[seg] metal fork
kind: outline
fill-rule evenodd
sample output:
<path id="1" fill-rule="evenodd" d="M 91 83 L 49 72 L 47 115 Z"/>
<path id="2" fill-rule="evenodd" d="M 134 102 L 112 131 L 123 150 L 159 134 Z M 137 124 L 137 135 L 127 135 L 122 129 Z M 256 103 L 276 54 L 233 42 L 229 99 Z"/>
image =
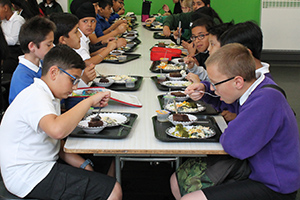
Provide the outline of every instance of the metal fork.
<path id="1" fill-rule="evenodd" d="M 101 120 L 102 119 L 100 115 L 100 112 L 103 107 L 99 107 L 99 109 L 96 117 L 94 118 Z"/>

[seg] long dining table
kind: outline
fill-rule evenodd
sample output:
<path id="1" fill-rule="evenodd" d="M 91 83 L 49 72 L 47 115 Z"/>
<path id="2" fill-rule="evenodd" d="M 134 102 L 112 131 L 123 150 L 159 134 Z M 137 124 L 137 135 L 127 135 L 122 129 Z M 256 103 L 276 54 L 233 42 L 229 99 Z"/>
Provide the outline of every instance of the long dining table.
<path id="1" fill-rule="evenodd" d="M 203 156 L 213 154 L 226 154 L 219 142 L 164 142 L 157 139 L 154 134 L 154 129 L 151 117 L 156 116 L 156 110 L 160 110 L 160 105 L 157 96 L 165 93 L 157 88 L 151 77 L 157 75 L 149 70 L 152 63 L 150 59 L 150 49 L 156 42 L 164 40 L 157 40 L 153 38 L 153 32 L 148 30 L 143 27 L 140 21 L 136 29 L 139 35 L 138 37 L 141 42 L 133 53 L 141 54 L 140 58 L 121 64 L 101 63 L 96 66 L 96 70 L 100 73 L 106 75 L 131 75 L 142 76 L 143 78 L 140 88 L 136 91 L 122 91 L 122 93 L 136 96 L 142 104 L 142 107 L 135 107 L 122 104 L 114 101 L 110 101 L 108 106 L 102 109 L 102 112 L 115 112 L 134 113 L 138 115 L 127 137 L 120 139 L 86 138 L 78 137 L 68 137 L 63 150 L 68 153 L 94 154 L 96 156 L 114 156 L 116 163 L 116 179 L 121 182 L 121 162 L 124 160 L 135 160 L 139 159 L 159 161 L 175 160 L 177 168 L 181 157 L 192 157 Z M 221 131 L 223 132 L 227 125 L 222 116 L 218 115 L 213 116 Z M 164 41 L 170 42 L 168 39 Z M 138 15 L 138 20 L 141 18 Z"/>

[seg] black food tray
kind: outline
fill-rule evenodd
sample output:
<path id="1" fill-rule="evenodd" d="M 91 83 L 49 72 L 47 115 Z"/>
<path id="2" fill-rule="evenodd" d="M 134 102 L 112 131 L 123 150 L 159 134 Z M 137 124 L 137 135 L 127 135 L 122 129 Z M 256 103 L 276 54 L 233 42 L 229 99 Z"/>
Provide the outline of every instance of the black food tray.
<path id="1" fill-rule="evenodd" d="M 108 63 L 121 64 L 134 60 L 140 57 L 142 55 L 140 54 L 129 54 L 125 53 L 121 55 L 127 55 L 127 57 L 125 61 L 121 61 L 121 62 L 118 60 L 103 60 L 102 63 Z"/>
<path id="2" fill-rule="evenodd" d="M 160 32 L 154 32 L 153 37 L 155 39 L 171 39 L 171 37 L 169 36 L 162 36 L 158 33 L 162 33 Z"/>
<path id="3" fill-rule="evenodd" d="M 166 129 L 170 127 L 175 126 L 170 122 L 160 122 L 157 120 L 157 116 L 152 117 L 152 120 L 154 128 L 154 133 L 156 138 L 161 141 L 166 142 L 219 142 L 219 139 L 222 132 L 221 131 L 215 120 L 212 116 L 202 115 L 194 115 L 197 116 L 199 122 L 195 123 L 192 124 L 195 125 L 202 125 L 207 127 L 207 126 L 215 130 L 216 131 L 216 135 L 212 137 L 204 139 L 198 139 L 194 138 L 184 139 L 172 137 L 166 134 Z"/>
<path id="4" fill-rule="evenodd" d="M 161 91 L 172 91 L 183 90 L 187 87 L 182 86 L 184 87 L 168 87 L 160 84 L 161 82 L 165 82 L 163 81 L 159 81 L 156 76 L 152 76 L 151 78 L 155 83 L 157 88 Z M 183 80 L 185 80 L 184 78 Z"/>
<path id="5" fill-rule="evenodd" d="M 161 31 L 164 29 L 155 29 L 152 25 L 149 27 L 148 27 L 145 25 L 142 26 L 148 30 L 153 31 Z"/>
<path id="6" fill-rule="evenodd" d="M 135 86 L 132 88 L 128 88 L 125 86 L 125 82 L 124 84 L 118 84 L 114 83 L 110 86 L 105 88 L 107 88 L 115 91 L 135 91 L 139 89 L 143 80 L 143 77 L 141 76 L 130 75 L 130 77 L 138 78 L 137 79 L 135 83 Z M 93 82 L 92 87 L 99 87 L 94 83 Z M 99 76 L 96 78 L 100 78 Z M 108 76 L 110 76 L 109 74 Z"/>
<path id="7" fill-rule="evenodd" d="M 135 38 L 131 41 L 136 42 L 137 45 L 141 44 L 141 40 L 137 39 L 139 38 Z"/>
<path id="8" fill-rule="evenodd" d="M 175 70 L 166 70 L 158 68 L 156 67 L 162 62 L 160 61 L 153 61 L 151 65 L 149 70 L 154 73 L 162 73 L 160 72 L 164 73 L 166 73 L 180 71 L 183 69 Z M 176 64 L 171 61 L 168 61 L 168 64 Z"/>
<path id="9" fill-rule="evenodd" d="M 195 115 L 196 113 L 196 115 L 201 113 L 201 115 L 216 115 L 220 113 L 214 109 L 211 105 L 204 102 L 200 100 L 201 101 L 194 101 L 191 99 L 185 100 L 188 102 L 192 102 L 199 103 L 203 106 L 207 108 L 203 111 L 195 113 L 189 113 L 193 115 Z M 157 96 L 157 97 L 159 101 L 159 103 L 161 107 L 161 109 L 165 109 L 163 107 L 164 105 L 164 101 L 163 96 L 165 95 L 161 95 Z"/>
<path id="10" fill-rule="evenodd" d="M 96 134 L 89 134 L 83 131 L 81 128 L 77 127 L 73 130 L 73 132 L 68 136 L 73 137 L 90 138 L 94 138 L 113 139 L 120 139 L 124 138 L 128 136 L 131 130 L 131 128 L 120 125 L 120 126 L 111 127 L 107 127 L 103 129 L 100 133 Z M 129 117 L 129 121 L 125 124 L 132 127 L 138 115 L 134 113 L 120 113 Z"/>

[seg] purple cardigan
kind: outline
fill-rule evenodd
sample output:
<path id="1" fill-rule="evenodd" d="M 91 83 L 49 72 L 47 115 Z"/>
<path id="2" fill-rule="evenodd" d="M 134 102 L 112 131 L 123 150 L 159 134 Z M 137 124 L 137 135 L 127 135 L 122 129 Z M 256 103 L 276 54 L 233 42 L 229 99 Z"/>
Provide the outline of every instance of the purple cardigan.
<path id="1" fill-rule="evenodd" d="M 296 118 L 290 106 L 282 93 L 272 88 L 260 88 L 264 85 L 269 84 L 275 84 L 274 81 L 266 77 L 251 94 L 242 106 L 239 106 L 238 101 L 233 104 L 229 105 L 228 110 L 234 111 L 238 114 L 236 118 L 228 124 L 228 126 L 220 138 L 220 142 L 227 153 L 234 157 L 241 159 L 248 159 L 252 171 L 249 178 L 262 183 L 273 190 L 284 194 L 294 192 L 300 188 L 300 148 L 299 135 Z M 225 104 L 217 98 L 212 98 L 206 95 L 201 99 L 208 103 L 211 103 L 219 109 Z M 209 90 L 209 82 L 203 82 L 208 90 Z"/>

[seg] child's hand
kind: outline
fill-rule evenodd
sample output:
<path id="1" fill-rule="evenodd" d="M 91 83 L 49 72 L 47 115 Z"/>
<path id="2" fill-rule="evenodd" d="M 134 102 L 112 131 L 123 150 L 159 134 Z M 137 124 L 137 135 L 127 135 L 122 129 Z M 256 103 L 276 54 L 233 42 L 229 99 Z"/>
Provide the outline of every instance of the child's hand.
<path id="1" fill-rule="evenodd" d="M 94 68 L 95 68 L 95 65 L 93 64 L 91 64 L 87 66 L 86 67 L 82 76 L 81 79 L 87 84 L 91 81 L 95 79 L 96 77 L 96 72 Z"/>
<path id="2" fill-rule="evenodd" d="M 108 42 L 107 47 L 105 48 L 107 48 L 111 51 L 117 48 L 117 40 L 113 40 L 113 41 Z"/>
<path id="3" fill-rule="evenodd" d="M 196 52 L 196 44 L 195 46 L 193 42 L 189 43 L 185 41 L 182 41 L 182 46 L 186 49 L 187 49 L 190 56 L 194 56 Z"/>
<path id="4" fill-rule="evenodd" d="M 179 33 L 181 33 L 182 29 L 178 29 L 180 28 L 178 26 L 176 31 L 173 31 L 174 40 L 175 38 L 176 40 L 179 36 Z"/>
<path id="5" fill-rule="evenodd" d="M 169 12 L 170 10 L 168 6 L 169 5 L 164 4 L 163 7 L 162 7 L 165 12 Z"/>
<path id="6" fill-rule="evenodd" d="M 236 116 L 236 113 L 231 113 L 231 112 L 227 110 L 223 110 L 221 114 L 227 122 L 231 121 L 236 118 L 237 114 Z"/>
<path id="7" fill-rule="evenodd" d="M 99 92 L 94 95 L 90 97 L 89 97 L 92 102 L 92 106 L 95 107 L 104 107 L 108 105 L 108 102 L 110 98 L 110 94 L 111 95 L 109 91 L 104 91 L 106 92 Z"/>
<path id="8" fill-rule="evenodd" d="M 153 23 L 155 20 L 154 16 L 153 18 L 149 18 L 144 21 L 147 23 Z"/>
<path id="9" fill-rule="evenodd" d="M 184 59 L 184 63 L 187 64 L 188 68 L 188 69 L 192 69 L 193 68 L 195 63 L 195 59 L 194 58 L 190 56 L 186 56 Z"/>
<path id="10" fill-rule="evenodd" d="M 117 48 L 124 47 L 126 46 L 127 42 L 125 38 L 118 38 L 117 41 Z"/>
<path id="11" fill-rule="evenodd" d="M 189 95 L 192 100 L 196 101 L 202 98 L 204 94 L 205 90 L 205 85 L 201 83 L 194 83 L 192 84 L 186 88 L 184 93 Z M 200 92 L 201 91 L 203 92 Z"/>
<path id="12" fill-rule="evenodd" d="M 188 73 L 188 74 L 185 78 L 189 81 L 190 81 L 194 83 L 200 83 L 201 80 L 200 80 L 199 76 L 193 73 Z"/>
<path id="13" fill-rule="evenodd" d="M 123 15 L 125 12 L 125 8 L 123 7 L 118 11 L 118 15 Z"/>
<path id="14" fill-rule="evenodd" d="M 128 26 L 127 23 L 121 23 L 116 30 L 117 30 L 118 34 L 120 34 L 124 33 L 127 29 Z"/>
<path id="15" fill-rule="evenodd" d="M 164 26 L 163 29 L 163 34 L 167 37 L 169 37 L 171 34 L 170 28 L 168 26 Z"/>

